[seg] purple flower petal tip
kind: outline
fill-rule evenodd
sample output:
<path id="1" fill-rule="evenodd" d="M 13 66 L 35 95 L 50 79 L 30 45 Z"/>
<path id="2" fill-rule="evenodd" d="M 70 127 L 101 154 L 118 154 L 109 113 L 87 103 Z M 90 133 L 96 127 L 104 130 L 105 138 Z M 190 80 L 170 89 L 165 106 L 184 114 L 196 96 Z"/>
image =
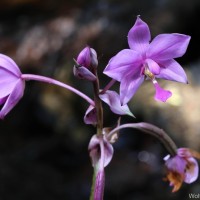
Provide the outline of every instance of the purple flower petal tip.
<path id="1" fill-rule="evenodd" d="M 110 106 L 111 111 L 116 114 L 121 115 L 128 115 L 134 117 L 134 116 L 130 110 L 127 104 L 123 105 L 121 105 L 120 98 L 120 97 L 117 93 L 117 92 L 109 90 L 107 91 L 103 94 L 101 94 L 99 95 L 100 99 Z"/>
<path id="2" fill-rule="evenodd" d="M 85 47 L 79 54 L 77 58 L 77 63 L 80 65 L 88 68 L 90 64 L 91 60 L 90 53 L 90 48 L 89 47 Z"/>
<path id="3" fill-rule="evenodd" d="M 156 84 L 155 82 L 154 86 L 156 90 L 155 97 L 154 95 L 155 100 L 159 101 L 166 102 L 168 98 L 169 98 L 173 95 L 172 94 L 170 91 L 162 89 L 157 82 Z"/>

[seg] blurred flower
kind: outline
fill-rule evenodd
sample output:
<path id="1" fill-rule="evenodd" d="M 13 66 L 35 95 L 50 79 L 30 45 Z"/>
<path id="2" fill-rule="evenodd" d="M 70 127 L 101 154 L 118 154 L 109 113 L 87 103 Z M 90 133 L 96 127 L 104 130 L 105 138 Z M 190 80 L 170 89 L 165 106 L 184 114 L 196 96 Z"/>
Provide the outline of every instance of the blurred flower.
<path id="1" fill-rule="evenodd" d="M 164 159 L 166 163 L 165 164 L 168 170 L 166 180 L 170 182 L 170 186 L 173 186 L 173 188 L 172 192 L 175 192 L 179 190 L 183 182 L 190 184 L 191 183 L 195 181 L 198 177 L 199 169 L 197 161 L 194 158 L 196 154 L 197 156 L 197 152 L 193 153 L 195 151 L 190 151 L 189 149 L 185 148 L 179 148 L 177 151 L 177 155 L 173 157 L 170 157 L 170 155 L 167 155 Z"/>
<path id="2" fill-rule="evenodd" d="M 97 55 L 95 50 L 89 47 L 85 47 L 79 54 L 76 61 L 75 60 L 76 64 L 73 69 L 74 74 L 77 78 L 84 79 L 91 81 L 95 81 L 96 80 L 96 76 L 94 74 L 94 68 L 95 70 L 98 64 Z"/>
<path id="3" fill-rule="evenodd" d="M 0 54 L 0 107 L 1 105 L 0 114 L 0 119 L 3 119 L 7 114 L 18 102 L 22 97 L 24 92 L 25 83 L 21 76 L 22 75 L 18 67 L 14 61 L 6 55 Z"/>
<path id="4" fill-rule="evenodd" d="M 130 49 L 125 49 L 121 51 L 110 60 L 107 66 L 104 71 L 105 74 L 114 79 L 121 82 L 120 89 L 120 99 L 122 104 L 126 104 L 132 97 L 143 82 L 145 77 L 151 80 L 156 90 L 155 99 L 165 102 L 168 98 L 172 95 L 170 91 L 166 91 L 161 88 L 155 78 L 160 78 L 168 80 L 181 82 L 183 83 L 187 83 L 187 78 L 185 73 L 183 69 L 173 58 L 181 57 L 185 53 L 188 46 L 190 40 L 190 36 L 185 35 L 176 33 L 170 34 L 161 34 L 154 38 L 150 44 L 151 37 L 149 28 L 147 24 L 138 17 L 134 25 L 130 30 L 128 34 L 128 42 Z"/>

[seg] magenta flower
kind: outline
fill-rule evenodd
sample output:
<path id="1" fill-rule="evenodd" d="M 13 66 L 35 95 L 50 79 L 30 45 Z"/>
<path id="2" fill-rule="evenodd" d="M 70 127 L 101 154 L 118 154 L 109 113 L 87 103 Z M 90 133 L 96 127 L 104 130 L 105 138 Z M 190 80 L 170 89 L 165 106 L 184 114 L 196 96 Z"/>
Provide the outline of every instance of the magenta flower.
<path id="1" fill-rule="evenodd" d="M 12 108 L 16 105 L 23 95 L 24 91 L 25 84 L 23 78 L 22 80 L 21 75 L 22 75 L 18 67 L 14 61 L 10 58 L 9 57 L 2 54 L 0 54 L 0 104 L 1 108 L 0 113 L 0 119 L 3 119 Z"/>
<path id="2" fill-rule="evenodd" d="M 87 80 L 91 81 L 95 81 L 96 79 L 96 77 L 93 72 L 95 68 L 96 68 L 98 64 L 97 55 L 95 50 L 89 47 L 85 47 L 79 54 L 76 61 L 76 64 L 73 69 L 74 75 L 78 78 Z"/>
<path id="3" fill-rule="evenodd" d="M 164 102 L 172 95 L 170 91 L 166 91 L 161 88 L 156 80 L 158 78 L 185 83 L 187 83 L 187 78 L 185 73 L 183 69 L 174 59 L 180 57 L 185 53 L 188 46 L 190 40 L 190 36 L 185 35 L 176 33 L 170 34 L 161 34 L 154 38 L 150 44 L 151 37 L 149 28 L 147 24 L 138 17 L 134 25 L 130 30 L 128 34 L 128 42 L 130 49 L 125 49 L 121 51 L 110 60 L 107 66 L 104 71 L 106 75 L 120 82 L 120 99 L 122 104 L 125 104 L 129 101 L 146 78 L 150 79 L 155 87 L 156 93 L 154 98 Z"/>
<path id="4" fill-rule="evenodd" d="M 166 180 L 170 182 L 170 186 L 173 186 L 173 188 L 172 192 L 175 192 L 179 190 L 183 182 L 190 184 L 191 183 L 195 181 L 198 177 L 199 169 L 197 161 L 193 158 L 195 157 L 199 157 L 199 153 L 195 152 L 186 148 L 179 148 L 177 151 L 177 155 L 173 157 L 170 157 L 170 155 L 167 156 L 163 159 L 167 162 L 165 164 L 166 166 L 168 171 L 167 175 Z M 198 154 L 198 156 L 196 156 L 197 154 Z"/>

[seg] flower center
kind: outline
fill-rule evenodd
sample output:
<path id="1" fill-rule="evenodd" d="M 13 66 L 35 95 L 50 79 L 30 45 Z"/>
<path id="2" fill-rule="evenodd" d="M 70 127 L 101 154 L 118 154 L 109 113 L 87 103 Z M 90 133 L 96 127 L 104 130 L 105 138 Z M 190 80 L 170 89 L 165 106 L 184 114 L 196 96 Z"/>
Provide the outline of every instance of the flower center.
<path id="1" fill-rule="evenodd" d="M 152 80 L 156 79 L 155 78 L 154 74 L 149 70 L 147 66 L 145 66 L 144 71 L 145 72 L 143 72 L 145 76 L 146 76 Z"/>

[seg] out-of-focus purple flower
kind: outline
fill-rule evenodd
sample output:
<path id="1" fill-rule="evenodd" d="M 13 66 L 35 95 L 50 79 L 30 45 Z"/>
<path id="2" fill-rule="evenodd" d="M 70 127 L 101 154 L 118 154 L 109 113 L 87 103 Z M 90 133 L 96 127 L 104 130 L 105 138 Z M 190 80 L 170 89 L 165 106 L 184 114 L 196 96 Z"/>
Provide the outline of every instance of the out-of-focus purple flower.
<path id="1" fill-rule="evenodd" d="M 25 83 L 21 76 L 22 75 L 18 67 L 14 61 L 6 55 L 0 54 L 0 104 L 1 108 L 0 113 L 0 119 L 3 119 L 8 113 L 18 102 L 22 97 L 24 92 Z"/>
<path id="2" fill-rule="evenodd" d="M 110 162 L 112 158 L 114 150 L 113 151 L 113 147 L 103 135 L 99 136 L 95 135 L 91 138 L 88 148 L 92 163 L 93 167 L 94 167 L 96 176 L 95 179 L 94 191 L 94 195 L 93 199 L 98 200 L 103 200 L 104 189 L 105 181 L 105 174 L 104 169 Z"/>
<path id="3" fill-rule="evenodd" d="M 96 108 L 94 106 L 90 105 L 87 110 L 85 114 L 84 119 L 85 124 L 89 124 L 96 125 L 97 123 L 97 117 Z"/>
<path id="4" fill-rule="evenodd" d="M 121 105 L 120 100 L 120 98 L 116 91 L 107 90 L 104 94 L 101 94 L 99 95 L 100 99 L 110 106 L 111 111 L 116 114 L 121 115 L 128 115 L 134 117 L 134 116 L 131 112 L 127 104 L 123 105 Z"/>
<path id="5" fill-rule="evenodd" d="M 74 74 L 77 78 L 84 79 L 91 81 L 95 81 L 96 80 L 96 76 L 94 74 L 94 68 L 95 70 L 98 64 L 97 55 L 95 50 L 89 47 L 85 47 L 79 54 L 76 61 L 76 64 L 73 69 Z"/>
<path id="6" fill-rule="evenodd" d="M 179 190 L 183 182 L 190 184 L 191 183 L 195 181 L 198 177 L 199 169 L 197 161 L 193 158 L 196 157 L 197 153 L 198 152 L 192 153 L 195 152 L 186 148 L 179 148 L 177 151 L 177 155 L 173 157 L 170 157 L 170 155 L 168 155 L 164 158 L 166 167 L 167 167 L 167 175 L 166 180 L 170 182 L 170 186 L 173 186 L 173 188 L 172 192 L 175 192 Z"/>
<path id="7" fill-rule="evenodd" d="M 138 17 L 134 25 L 130 30 L 128 34 L 128 42 L 130 49 L 125 49 L 121 51 L 110 60 L 107 66 L 104 71 L 106 75 L 120 82 L 120 97 L 122 104 L 126 104 L 129 101 L 146 78 L 150 79 L 154 85 L 156 92 L 155 99 L 165 102 L 168 98 L 172 95 L 170 91 L 166 91 L 161 88 L 156 80 L 158 78 L 185 83 L 187 83 L 187 78 L 185 73 L 183 69 L 174 59 L 180 57 L 185 53 L 188 46 L 190 40 L 190 36 L 185 35 L 176 33 L 170 34 L 161 34 L 154 38 L 150 44 L 151 37 L 149 28 L 147 24 Z"/>

